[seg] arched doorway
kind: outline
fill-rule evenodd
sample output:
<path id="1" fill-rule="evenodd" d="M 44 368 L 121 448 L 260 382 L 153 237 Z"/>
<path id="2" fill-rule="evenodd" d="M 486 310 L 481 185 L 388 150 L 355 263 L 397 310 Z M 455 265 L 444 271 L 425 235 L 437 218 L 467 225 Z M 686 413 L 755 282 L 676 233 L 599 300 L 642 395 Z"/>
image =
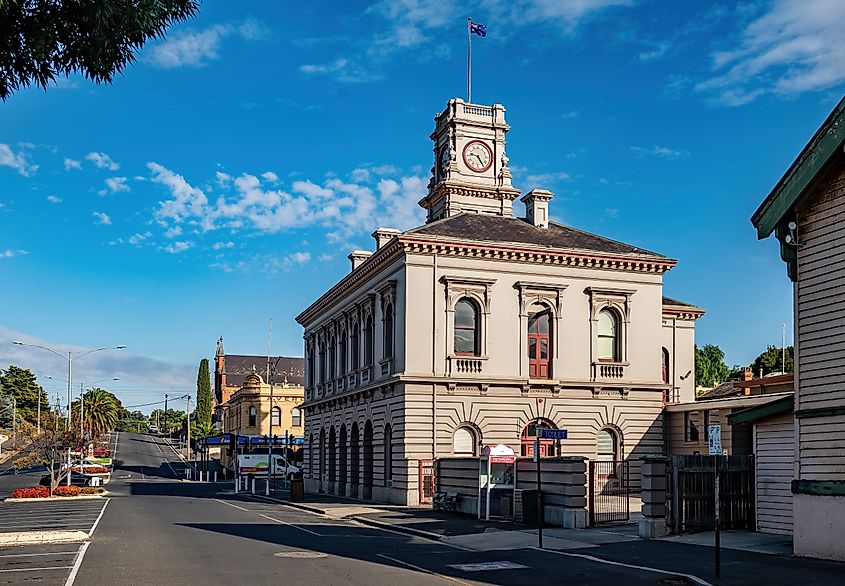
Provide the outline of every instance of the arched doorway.
<path id="1" fill-rule="evenodd" d="M 353 497 L 358 497 L 358 485 L 360 482 L 360 448 L 359 427 L 357 422 L 354 422 L 351 429 L 350 444 L 350 477 L 349 481 L 352 489 Z"/>
<path id="2" fill-rule="evenodd" d="M 541 418 L 530 421 L 523 430 L 520 438 L 521 448 L 521 455 L 527 457 L 533 457 L 534 453 L 534 443 L 537 436 L 537 432 L 538 428 L 553 429 L 557 429 L 557 426 L 549 420 Z M 540 439 L 540 457 L 547 457 L 560 455 L 559 445 L 557 440 L 547 439 Z"/>
<path id="3" fill-rule="evenodd" d="M 347 476 L 348 467 L 347 438 L 347 429 L 345 424 L 340 426 L 339 449 L 339 482 L 337 494 L 344 496 L 346 495 L 346 485 L 348 481 Z"/>
<path id="4" fill-rule="evenodd" d="M 373 455 L 374 451 L 373 444 L 373 429 L 371 421 L 367 420 L 364 428 L 363 451 L 363 499 L 372 499 L 372 490 L 374 474 L 373 465 Z"/>
<path id="5" fill-rule="evenodd" d="M 319 474 L 319 492 L 325 492 L 326 470 L 326 445 L 325 428 L 321 428 L 319 436 L 319 460 L 318 464 Z"/>
<path id="6" fill-rule="evenodd" d="M 329 429 L 328 450 L 328 490 L 330 494 L 335 494 L 335 487 L 337 479 L 337 435 L 333 424 Z"/>

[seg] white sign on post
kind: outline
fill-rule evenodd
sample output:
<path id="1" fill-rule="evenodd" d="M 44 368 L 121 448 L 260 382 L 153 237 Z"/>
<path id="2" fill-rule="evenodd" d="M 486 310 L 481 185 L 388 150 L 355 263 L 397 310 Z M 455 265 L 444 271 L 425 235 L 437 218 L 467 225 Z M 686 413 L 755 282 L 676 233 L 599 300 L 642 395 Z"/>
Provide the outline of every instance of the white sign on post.
<path id="1" fill-rule="evenodd" d="M 721 424 L 715 424 L 713 425 L 709 425 L 708 429 L 709 445 L 709 455 L 722 455 L 721 432 Z"/>
<path id="2" fill-rule="evenodd" d="M 8 436 L 4 435 L 0 435 L 0 456 L 2 453 L 2 444 L 8 440 L 9 439 Z"/>

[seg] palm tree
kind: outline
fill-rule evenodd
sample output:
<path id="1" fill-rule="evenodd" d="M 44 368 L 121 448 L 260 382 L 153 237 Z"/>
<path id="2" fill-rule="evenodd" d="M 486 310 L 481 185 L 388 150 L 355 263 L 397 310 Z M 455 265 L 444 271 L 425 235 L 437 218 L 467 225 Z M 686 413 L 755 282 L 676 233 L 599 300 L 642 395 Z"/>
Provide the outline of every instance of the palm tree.
<path id="1" fill-rule="evenodd" d="M 86 393 L 84 397 L 85 425 L 87 430 L 90 431 L 92 437 L 96 437 L 114 428 L 118 420 L 120 407 L 114 395 L 102 389 L 96 388 Z"/>

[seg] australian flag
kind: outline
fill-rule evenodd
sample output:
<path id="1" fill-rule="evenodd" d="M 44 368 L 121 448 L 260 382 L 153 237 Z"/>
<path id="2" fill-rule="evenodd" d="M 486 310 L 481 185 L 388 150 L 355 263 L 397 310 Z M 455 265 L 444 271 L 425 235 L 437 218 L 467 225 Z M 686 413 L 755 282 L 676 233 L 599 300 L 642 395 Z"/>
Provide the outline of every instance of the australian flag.
<path id="1" fill-rule="evenodd" d="M 487 33 L 487 26 L 483 24 L 475 23 L 470 21 L 470 32 L 477 35 L 481 37 L 486 37 Z"/>

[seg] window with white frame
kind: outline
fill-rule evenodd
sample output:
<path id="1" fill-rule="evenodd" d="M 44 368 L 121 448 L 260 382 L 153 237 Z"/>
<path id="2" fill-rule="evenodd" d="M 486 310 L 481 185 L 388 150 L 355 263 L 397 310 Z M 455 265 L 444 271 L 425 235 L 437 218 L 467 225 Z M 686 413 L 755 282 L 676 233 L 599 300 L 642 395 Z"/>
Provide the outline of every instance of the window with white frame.
<path id="1" fill-rule="evenodd" d="M 274 406 L 271 411 L 271 425 L 275 427 L 281 427 L 281 410 L 278 406 Z"/>
<path id="2" fill-rule="evenodd" d="M 461 426 L 456 429 L 453 435 L 453 456 L 460 457 L 475 457 L 477 454 L 477 449 L 478 441 L 475 433 L 473 429 L 467 426 Z"/>
<path id="3" fill-rule="evenodd" d="M 471 356 L 480 356 L 479 308 L 476 303 L 472 300 L 468 298 L 463 298 L 456 303 L 454 314 L 454 352 L 456 355 Z"/>
<path id="4" fill-rule="evenodd" d="M 257 408 L 254 406 L 250 406 L 248 413 L 249 413 L 248 420 L 248 427 L 255 427 L 257 424 Z"/>
<path id="5" fill-rule="evenodd" d="M 292 426 L 294 427 L 298 427 L 302 425 L 302 419 L 301 412 L 299 408 L 294 408 L 291 410 Z"/>
<path id="6" fill-rule="evenodd" d="M 613 309 L 605 308 L 598 313 L 598 358 L 600 361 L 619 362 L 621 353 L 619 318 L 617 313 Z"/>

